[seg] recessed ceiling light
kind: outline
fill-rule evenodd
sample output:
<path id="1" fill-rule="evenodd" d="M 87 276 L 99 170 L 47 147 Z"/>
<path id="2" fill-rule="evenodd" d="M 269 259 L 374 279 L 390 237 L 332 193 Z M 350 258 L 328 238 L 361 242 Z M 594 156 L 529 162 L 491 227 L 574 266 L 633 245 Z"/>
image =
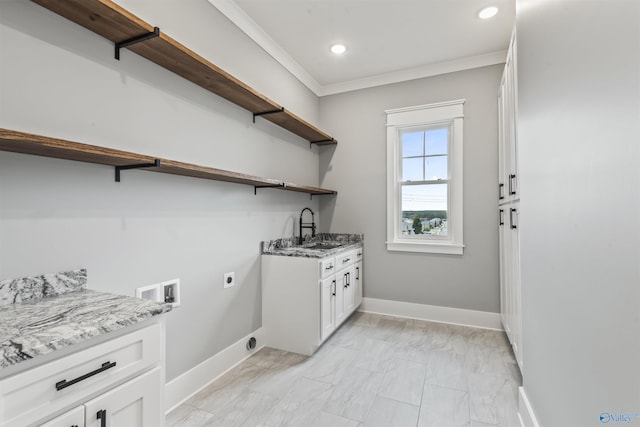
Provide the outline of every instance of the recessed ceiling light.
<path id="1" fill-rule="evenodd" d="M 333 53 L 338 55 L 343 54 L 346 50 L 346 46 L 342 44 L 333 44 L 330 49 Z"/>
<path id="2" fill-rule="evenodd" d="M 498 8 L 494 6 L 490 6 L 483 9 L 478 13 L 478 17 L 481 19 L 486 19 L 490 18 L 494 16 L 498 13 Z"/>

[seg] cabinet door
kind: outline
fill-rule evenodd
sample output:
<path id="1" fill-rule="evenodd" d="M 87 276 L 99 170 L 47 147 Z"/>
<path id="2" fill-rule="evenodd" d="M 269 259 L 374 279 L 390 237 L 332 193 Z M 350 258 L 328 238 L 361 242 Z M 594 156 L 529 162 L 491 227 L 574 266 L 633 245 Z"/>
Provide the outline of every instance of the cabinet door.
<path id="1" fill-rule="evenodd" d="M 40 425 L 40 427 L 85 427 L 85 417 L 84 406 L 79 406 L 55 418 L 44 424 Z"/>
<path id="2" fill-rule="evenodd" d="M 344 292 L 344 307 L 345 317 L 348 317 L 352 313 L 355 308 L 355 269 L 353 265 L 352 265 L 343 272 Z"/>
<path id="3" fill-rule="evenodd" d="M 336 285 L 337 287 L 335 276 L 332 276 L 320 282 L 321 294 L 321 329 L 320 333 L 321 341 L 326 340 L 335 329 L 335 306 L 334 302 L 336 293 L 335 291 Z"/>
<path id="4" fill-rule="evenodd" d="M 521 279 L 520 256 L 519 233 L 519 204 L 515 202 L 510 208 L 510 234 L 509 238 L 510 252 L 510 275 L 511 305 L 512 303 L 511 317 L 512 344 L 517 361 L 522 369 L 522 325 L 521 302 Z"/>
<path id="5" fill-rule="evenodd" d="M 362 261 L 358 261 L 355 266 L 354 291 L 354 295 L 355 301 L 354 308 L 359 307 L 362 302 L 363 294 L 363 278 Z"/>
<path id="6" fill-rule="evenodd" d="M 510 237 L 509 226 L 507 217 L 509 213 L 509 205 L 499 207 L 499 243 L 500 265 L 500 294 L 501 316 L 502 324 L 511 343 L 512 339 L 511 332 L 510 313 L 511 307 L 509 270 L 511 262 L 509 238 Z"/>
<path id="7" fill-rule="evenodd" d="M 343 269 L 335 275 L 336 283 L 336 290 L 334 298 L 335 315 L 334 319 L 336 327 L 340 325 L 342 321 L 346 318 L 344 299 L 345 295 L 346 275 L 345 276 L 346 270 Z"/>
<path id="8" fill-rule="evenodd" d="M 162 384 L 160 368 L 156 368 L 151 371 L 140 376 L 90 401 L 85 404 L 85 427 L 157 427 L 164 426 L 164 418 L 161 394 Z"/>
<path id="9" fill-rule="evenodd" d="M 499 202 L 504 201 L 507 197 L 506 193 L 507 159 L 507 143 L 506 120 L 505 114 L 506 112 L 505 76 L 503 75 L 498 94 L 498 144 L 499 165 L 498 178 L 498 192 Z"/>

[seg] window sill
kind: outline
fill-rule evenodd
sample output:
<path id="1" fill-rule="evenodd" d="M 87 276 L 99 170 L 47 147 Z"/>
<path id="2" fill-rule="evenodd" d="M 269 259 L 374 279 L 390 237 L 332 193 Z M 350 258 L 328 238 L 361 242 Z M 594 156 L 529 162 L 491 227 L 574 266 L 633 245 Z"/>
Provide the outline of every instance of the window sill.
<path id="1" fill-rule="evenodd" d="M 439 242 L 399 242 L 388 242 L 386 243 L 388 251 L 407 252 L 430 253 L 457 255 L 463 255 L 464 245 L 458 244 Z"/>

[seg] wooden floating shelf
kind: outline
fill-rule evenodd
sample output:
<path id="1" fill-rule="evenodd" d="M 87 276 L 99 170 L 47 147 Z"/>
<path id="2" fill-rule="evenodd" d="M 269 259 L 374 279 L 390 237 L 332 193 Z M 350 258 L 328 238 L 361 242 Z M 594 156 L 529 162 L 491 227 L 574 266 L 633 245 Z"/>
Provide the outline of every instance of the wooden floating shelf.
<path id="1" fill-rule="evenodd" d="M 315 195 L 327 195 L 338 194 L 335 191 L 316 187 L 298 185 L 275 179 L 266 178 L 235 172 L 166 159 L 103 147 L 10 130 L 0 128 L 0 151 L 4 151 L 85 162 L 125 168 L 132 165 L 149 164 L 159 161 L 158 166 L 146 167 L 142 170 L 192 177 L 249 185 L 258 188 L 272 188 Z"/>
<path id="2" fill-rule="evenodd" d="M 220 96 L 309 141 L 318 145 L 338 144 L 335 139 L 258 92 L 164 33 L 160 32 L 158 36 L 127 46 L 128 49 L 147 59 Z M 31 0 L 36 3 L 94 32 L 115 43 L 121 42 L 154 31 L 154 27 L 113 2 L 108 0 Z"/>

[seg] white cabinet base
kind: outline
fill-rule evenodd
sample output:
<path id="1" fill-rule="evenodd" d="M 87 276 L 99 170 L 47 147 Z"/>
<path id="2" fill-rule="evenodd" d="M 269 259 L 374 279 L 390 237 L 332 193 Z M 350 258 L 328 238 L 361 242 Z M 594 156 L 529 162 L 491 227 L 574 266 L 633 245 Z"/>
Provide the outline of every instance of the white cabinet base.
<path id="1" fill-rule="evenodd" d="M 360 304 L 362 300 L 362 247 L 355 250 L 348 250 L 323 259 L 287 256 L 262 255 L 262 290 L 263 304 L 262 308 L 263 324 L 267 335 L 266 346 L 310 356 Z M 361 260 L 354 265 L 355 259 Z"/>

